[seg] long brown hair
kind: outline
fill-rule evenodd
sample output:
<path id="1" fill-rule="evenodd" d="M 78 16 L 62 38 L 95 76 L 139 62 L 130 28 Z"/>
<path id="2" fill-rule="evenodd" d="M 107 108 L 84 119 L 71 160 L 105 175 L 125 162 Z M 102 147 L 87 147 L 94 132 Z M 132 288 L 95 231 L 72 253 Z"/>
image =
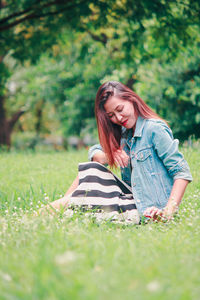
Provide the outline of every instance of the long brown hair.
<path id="1" fill-rule="evenodd" d="M 122 83 L 115 81 L 110 81 L 105 83 L 100 86 L 97 92 L 95 103 L 95 114 L 97 122 L 99 138 L 100 143 L 103 149 L 107 156 L 108 160 L 110 166 L 115 166 L 114 155 L 115 151 L 120 148 L 120 142 L 122 134 L 121 127 L 122 126 L 112 123 L 107 115 L 104 106 L 107 100 L 111 97 L 116 96 L 122 99 L 127 100 L 133 103 L 134 108 L 136 116 L 140 116 L 146 119 L 154 118 L 161 119 L 138 95 Z"/>

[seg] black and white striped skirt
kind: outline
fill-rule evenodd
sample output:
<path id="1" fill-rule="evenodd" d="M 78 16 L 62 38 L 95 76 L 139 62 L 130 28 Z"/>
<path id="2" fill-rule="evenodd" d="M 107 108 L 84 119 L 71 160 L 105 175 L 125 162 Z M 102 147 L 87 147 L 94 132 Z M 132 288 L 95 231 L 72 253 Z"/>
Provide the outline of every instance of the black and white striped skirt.
<path id="1" fill-rule="evenodd" d="M 72 194 L 70 198 L 69 207 L 78 207 L 82 209 L 87 212 L 91 212 L 99 220 L 110 220 L 116 222 L 121 222 L 139 224 L 140 219 L 132 193 L 131 188 L 103 165 L 99 163 L 95 162 L 89 162 L 85 163 L 80 163 L 78 168 L 79 172 L 79 184 L 76 190 Z"/>

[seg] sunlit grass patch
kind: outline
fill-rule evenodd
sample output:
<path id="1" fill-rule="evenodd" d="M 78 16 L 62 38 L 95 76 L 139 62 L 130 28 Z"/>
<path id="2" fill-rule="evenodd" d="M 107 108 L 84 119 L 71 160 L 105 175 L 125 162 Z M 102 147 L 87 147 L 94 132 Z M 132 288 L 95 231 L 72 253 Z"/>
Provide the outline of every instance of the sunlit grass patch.
<path id="1" fill-rule="evenodd" d="M 200 241 L 199 237 L 200 227 L 200 186 L 198 181 L 199 163 L 199 150 L 184 149 L 185 156 L 189 162 L 194 179 L 193 183 L 189 185 L 177 216 L 170 223 L 149 223 L 144 225 L 116 224 L 106 221 L 98 223 L 92 215 L 86 215 L 82 212 L 77 210 L 72 216 L 63 212 L 47 215 L 35 215 L 39 208 L 63 195 L 76 175 L 78 162 L 87 160 L 87 152 L 53 153 L 31 153 L 25 154 L 21 153 L 1 154 L 0 161 L 0 173 L 3 174 L 0 184 L 0 201 L 1 206 L 0 223 L 0 299 L 139 299 L 199 299 L 200 261 L 199 257 Z"/>

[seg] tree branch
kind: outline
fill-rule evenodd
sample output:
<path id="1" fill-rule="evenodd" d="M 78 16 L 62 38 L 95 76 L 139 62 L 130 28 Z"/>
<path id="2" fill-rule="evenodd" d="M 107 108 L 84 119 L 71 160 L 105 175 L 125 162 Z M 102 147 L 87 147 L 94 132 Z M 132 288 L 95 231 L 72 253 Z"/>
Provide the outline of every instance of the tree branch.
<path id="1" fill-rule="evenodd" d="M 126 86 L 133 90 L 134 90 L 133 85 L 136 81 L 133 77 L 132 77 L 128 79 L 126 83 Z"/>
<path id="2" fill-rule="evenodd" d="M 20 109 L 18 112 L 14 113 L 14 114 L 10 120 L 8 122 L 10 131 L 14 126 L 16 122 L 17 122 L 21 115 L 25 113 L 27 111 L 24 109 Z"/>
<path id="3" fill-rule="evenodd" d="M 25 17 L 15 21 L 12 23 L 6 26 L 0 27 L 0 32 L 3 31 L 4 31 L 16 26 L 17 25 L 24 22 L 25 21 L 32 19 L 37 19 L 45 16 L 54 14 L 54 15 L 59 13 L 62 11 L 58 11 L 53 13 L 52 12 L 48 14 L 41 15 L 37 15 L 34 13 L 32 13 L 27 16 L 25 16 Z"/>
<path id="4" fill-rule="evenodd" d="M 32 11 L 32 8 L 28 8 L 30 9 L 27 9 L 23 11 L 11 14 L 10 16 L 6 17 L 1 20 L 0 19 L 0 24 L 2 24 L 9 20 L 13 18 L 24 14 L 30 11 L 31 9 Z"/>
<path id="5" fill-rule="evenodd" d="M 21 11 L 22 12 L 17 12 L 10 15 L 1 20 L 0 19 L 0 24 L 2 24 L 11 19 L 15 17 L 23 15 L 28 12 L 29 12 L 34 9 L 35 5 L 35 4 L 25 10 Z M 57 4 L 57 1 L 54 1 L 43 5 L 40 7 L 38 7 L 38 10 L 40 10 L 44 8 L 48 7 L 52 5 Z M 36 1 L 39 2 L 41 1 Z"/>
<path id="6" fill-rule="evenodd" d="M 24 17 L 17 20 L 5 26 L 0 27 L 0 32 L 3 31 L 7 30 L 25 21 L 32 19 L 37 19 L 49 16 L 56 15 L 65 11 L 72 8 L 73 7 L 78 5 L 77 3 L 74 3 L 70 6 L 64 7 L 63 9 L 52 12 L 50 12 L 42 14 L 36 14 L 35 12 L 25 16 Z M 61 1 L 57 0 L 59 1 L 51 2 L 51 6 L 53 4 L 63 4 L 62 0 Z M 81 0 L 79 4 L 82 2 L 86 2 Z M 64 4 L 66 4 L 65 2 Z"/>
<path id="7" fill-rule="evenodd" d="M 105 33 L 101 33 L 101 35 L 97 35 L 91 32 L 86 26 L 82 25 L 81 28 L 88 32 L 89 34 L 92 38 L 93 40 L 101 42 L 103 45 L 107 45 L 106 44 L 108 40 L 108 38 L 106 34 Z"/>
<path id="8" fill-rule="evenodd" d="M 184 82 L 189 80 L 193 80 L 194 78 L 194 76 L 199 76 L 200 74 L 200 63 L 197 69 L 194 69 L 190 70 L 183 72 L 185 73 L 182 73 L 180 77 Z"/>
<path id="9" fill-rule="evenodd" d="M 6 54 L 2 55 L 0 57 L 0 63 L 2 63 L 6 55 Z"/>

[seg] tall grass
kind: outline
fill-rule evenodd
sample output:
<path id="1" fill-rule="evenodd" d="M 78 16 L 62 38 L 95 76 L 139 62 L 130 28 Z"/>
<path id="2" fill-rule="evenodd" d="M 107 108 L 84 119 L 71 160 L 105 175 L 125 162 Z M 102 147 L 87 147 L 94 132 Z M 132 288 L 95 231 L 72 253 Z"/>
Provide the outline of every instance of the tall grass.
<path id="1" fill-rule="evenodd" d="M 86 217 L 78 211 L 71 219 L 62 214 L 36 217 L 31 213 L 49 201 L 54 200 L 64 194 L 76 175 L 78 162 L 87 160 L 87 152 L 37 153 L 0 153 L 0 203 L 1 207 L 0 220 L 0 299 L 114 299 L 200 299 L 200 216 L 200 185 L 198 178 L 200 163 L 199 158 L 200 150 L 184 149 L 184 154 L 190 165 L 194 180 L 188 187 L 177 218 L 168 223 L 150 223 L 146 225 L 118 225 L 107 222 L 100 224 L 96 223 L 92 217 Z"/>

